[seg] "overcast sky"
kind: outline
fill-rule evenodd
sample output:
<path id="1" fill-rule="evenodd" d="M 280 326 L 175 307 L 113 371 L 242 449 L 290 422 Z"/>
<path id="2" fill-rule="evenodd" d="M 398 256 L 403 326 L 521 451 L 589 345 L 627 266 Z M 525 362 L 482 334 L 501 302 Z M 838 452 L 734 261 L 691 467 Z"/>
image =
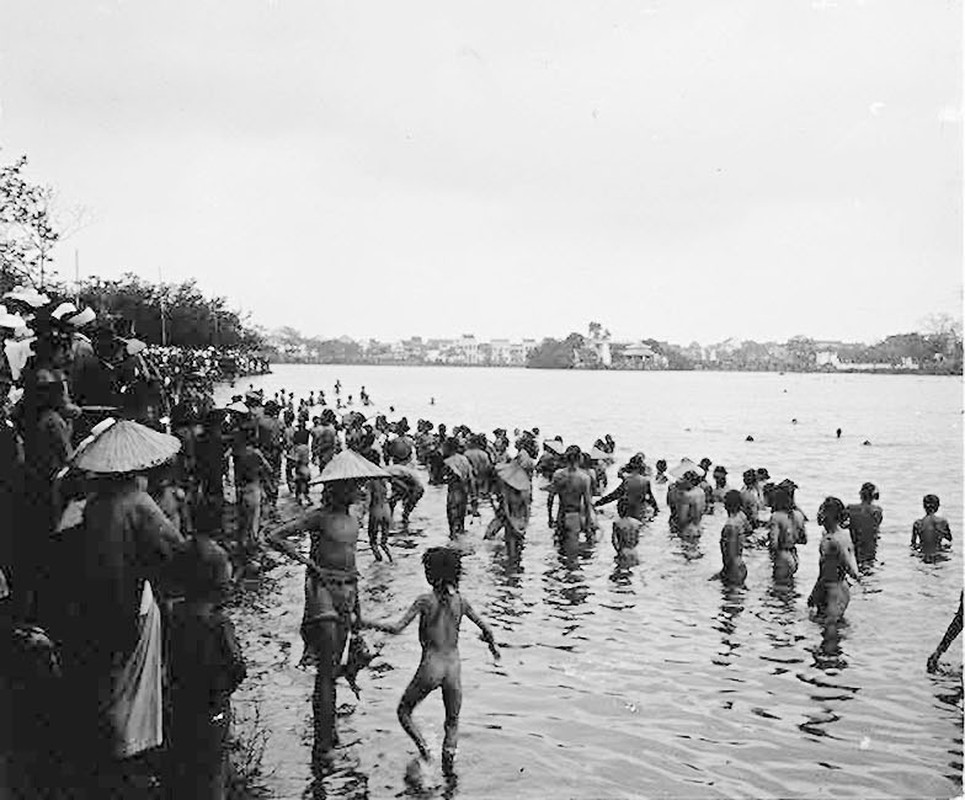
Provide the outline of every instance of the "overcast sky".
<path id="1" fill-rule="evenodd" d="M 962 312 L 962 4 L 850 0 L 574 0 L 323 2 L 316 0 L 4 1 L 0 29 L 0 161 L 28 154 L 32 179 L 57 186 L 66 203 L 87 206 L 94 220 L 57 250 L 62 275 L 72 277 L 75 246 L 83 275 L 133 272 L 170 281 L 196 277 L 205 290 L 224 295 L 267 327 L 290 325 L 312 335 L 393 338 L 409 335 L 559 336 L 599 319 L 619 339 L 647 337 L 708 343 L 730 337 L 781 340 L 795 334 L 868 341 L 913 328 L 932 311 Z"/>

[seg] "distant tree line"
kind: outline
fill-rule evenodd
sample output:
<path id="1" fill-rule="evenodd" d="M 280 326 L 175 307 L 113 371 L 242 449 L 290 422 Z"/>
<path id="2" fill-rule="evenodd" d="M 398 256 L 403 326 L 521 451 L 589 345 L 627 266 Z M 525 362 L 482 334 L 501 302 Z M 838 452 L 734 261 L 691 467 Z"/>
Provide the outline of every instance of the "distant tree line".
<path id="1" fill-rule="evenodd" d="M 249 323 L 249 316 L 228 308 L 224 297 L 206 297 L 192 280 L 177 284 L 153 283 L 128 272 L 119 279 L 87 278 L 78 288 L 79 305 L 89 305 L 101 316 L 108 314 L 119 316 L 132 322 L 135 336 L 151 344 L 164 344 L 185 347 L 202 347 L 260 349 L 263 344 L 262 334 Z"/>

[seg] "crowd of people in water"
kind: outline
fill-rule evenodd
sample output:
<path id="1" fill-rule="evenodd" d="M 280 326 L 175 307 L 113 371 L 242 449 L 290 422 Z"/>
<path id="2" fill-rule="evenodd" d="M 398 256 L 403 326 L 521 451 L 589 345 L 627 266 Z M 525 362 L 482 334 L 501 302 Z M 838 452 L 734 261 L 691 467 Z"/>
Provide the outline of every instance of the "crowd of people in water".
<path id="1" fill-rule="evenodd" d="M 508 556 L 521 557 L 539 487 L 546 489 L 546 522 L 560 548 L 601 536 L 599 508 L 616 503 L 609 536 L 616 560 L 632 565 L 643 533 L 656 516 L 666 514 L 673 536 L 700 537 L 717 506 L 727 513 L 720 532 L 721 582 L 738 587 L 746 581 L 745 547 L 769 549 L 775 585 L 793 581 L 809 518 L 797 504 L 793 479 L 774 480 L 765 467 L 745 469 L 738 479 L 711 459 L 650 462 L 642 451 L 617 466 L 614 437 L 604 434 L 587 450 L 532 427 L 486 433 L 423 418 L 411 424 L 392 407 L 377 415 L 365 386 L 351 393 L 339 382 L 298 399 L 284 388 L 270 395 L 250 387 L 219 407 L 213 402 L 213 381 L 267 368 L 256 358 L 225 363 L 225 354 L 157 349 L 152 360 L 120 320 L 96 320 L 96 315 L 27 290 L 7 294 L 0 322 L 6 345 L 0 367 L 0 610 L 4 650 L 2 688 L 17 724 L 0 744 L 0 780 L 15 778 L 38 795 L 52 782 L 98 797 L 130 790 L 130 758 L 160 759 L 156 769 L 170 797 L 223 797 L 228 778 L 226 754 L 231 694 L 246 676 L 244 657 L 222 605 L 240 574 L 256 575 L 272 566 L 271 549 L 305 565 L 304 664 L 315 668 L 313 763 L 322 770 L 331 765 L 338 742 L 335 682 L 344 677 L 355 690 L 358 672 L 373 659 L 361 632 L 368 627 L 398 634 L 418 617 L 422 659 L 398 706 L 399 721 L 425 761 L 432 756 L 412 717 L 413 708 L 438 687 L 445 705 L 444 772 L 454 769 L 462 695 L 458 638 L 462 616 L 477 624 L 495 659 L 500 653 L 491 630 L 459 590 L 461 567 L 458 547 L 431 547 L 422 556 L 429 588 L 396 623 L 375 619 L 359 605 L 357 549 L 363 527 L 374 559 L 392 561 L 392 532 L 405 527 L 430 485 L 444 492 L 448 532 L 454 542 L 467 534 L 467 520 L 492 510 L 482 537 L 503 539 Z M 817 509 L 819 574 L 806 602 L 816 618 L 833 625 L 845 614 L 861 562 L 874 558 L 883 515 L 875 485 L 863 483 L 856 504 L 828 496 Z M 909 522 L 911 545 L 929 559 L 951 545 L 952 533 L 935 494 L 926 494 L 921 519 Z M 962 605 L 926 666 L 931 670 L 962 628 Z M 283 521 L 279 500 L 289 496 L 296 515 Z M 310 538 L 307 555 L 297 545 L 305 533 Z"/>

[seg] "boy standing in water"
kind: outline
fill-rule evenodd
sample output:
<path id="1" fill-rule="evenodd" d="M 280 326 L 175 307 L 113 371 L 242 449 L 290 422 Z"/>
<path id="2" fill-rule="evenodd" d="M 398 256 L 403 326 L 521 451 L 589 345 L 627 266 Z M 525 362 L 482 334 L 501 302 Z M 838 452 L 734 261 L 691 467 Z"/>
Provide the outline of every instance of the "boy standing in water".
<path id="1" fill-rule="evenodd" d="M 444 473 L 447 484 L 447 516 L 451 539 L 458 535 L 465 533 L 465 519 L 470 500 L 475 501 L 475 474 L 471 463 L 461 451 L 455 438 L 450 438 L 445 443 L 443 451 L 445 472 Z"/>
<path id="2" fill-rule="evenodd" d="M 872 561 L 875 557 L 880 526 L 883 518 L 882 508 L 874 502 L 879 499 L 879 492 L 873 483 L 865 482 L 859 490 L 860 503 L 849 505 L 847 509 L 850 519 L 850 533 L 858 562 Z"/>
<path id="3" fill-rule="evenodd" d="M 382 561 L 382 550 L 392 562 L 392 557 L 388 547 L 388 537 L 391 518 L 391 513 L 388 498 L 388 490 L 385 478 L 374 478 L 368 481 L 369 504 L 368 527 L 369 544 L 376 561 Z M 378 452 L 373 448 L 369 448 L 363 455 L 375 465 L 380 466 L 380 458 Z"/>
<path id="4" fill-rule="evenodd" d="M 716 577 L 720 578 L 725 584 L 733 586 L 742 586 L 746 578 L 747 569 L 742 556 L 744 536 L 752 531 L 742 509 L 742 501 L 740 493 L 735 490 L 728 490 L 724 496 L 723 503 L 728 516 L 720 535 L 720 548 L 722 560 L 722 570 Z"/>
<path id="5" fill-rule="evenodd" d="M 416 672 L 405 691 L 398 707 L 398 718 L 403 728 L 415 743 L 423 762 L 432 760 L 425 741 L 412 719 L 413 709 L 436 688 L 441 688 L 446 717 L 442 759 L 443 771 L 451 772 L 456 751 L 459 715 L 462 701 L 461 670 L 458 641 L 461 618 L 465 616 L 478 626 L 495 659 L 499 660 L 499 653 L 490 629 L 458 591 L 461 568 L 459 552 L 445 547 L 432 547 L 425 552 L 422 558 L 426 577 L 434 591 L 418 597 L 401 619 L 395 624 L 364 621 L 363 626 L 395 634 L 401 633 L 418 615 L 422 657 Z"/>
<path id="6" fill-rule="evenodd" d="M 940 504 L 939 498 L 932 493 L 923 497 L 923 505 L 925 516 L 915 521 L 913 525 L 911 544 L 913 548 L 920 546 L 922 553 L 926 555 L 932 555 L 937 551 L 944 540 L 951 542 L 952 538 L 949 525 L 946 519 L 937 515 Z"/>

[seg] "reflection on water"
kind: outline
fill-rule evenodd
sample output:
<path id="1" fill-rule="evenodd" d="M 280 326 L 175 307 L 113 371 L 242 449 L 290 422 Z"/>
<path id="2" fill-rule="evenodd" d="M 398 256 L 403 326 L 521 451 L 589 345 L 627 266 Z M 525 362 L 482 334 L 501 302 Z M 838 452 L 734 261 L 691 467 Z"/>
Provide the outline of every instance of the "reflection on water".
<path id="1" fill-rule="evenodd" d="M 717 543 L 724 512 L 704 520 L 702 537 L 686 540 L 669 534 L 665 513 L 644 527 L 635 556 L 616 558 L 609 538 L 557 544 L 537 508 L 524 547 L 511 559 L 502 540 L 482 541 L 488 511 L 457 545 L 465 553 L 462 591 L 493 628 L 504 655 L 497 667 L 468 623 L 461 641 L 464 698 L 456 776 L 447 781 L 436 762 L 414 781 L 409 766 L 415 752 L 396 720 L 396 705 L 421 655 L 415 625 L 397 637 L 372 634 L 382 653 L 360 677 L 360 701 L 340 684 L 341 726 L 343 760 L 333 774 L 317 780 L 309 771 L 312 673 L 297 669 L 303 572 L 285 562 L 272 571 L 260 593 L 232 611 L 252 676 L 234 696 L 240 712 L 258 708 L 270 735 L 265 755 L 265 785 L 273 797 L 722 797 L 811 797 L 821 793 L 857 797 L 953 796 L 961 793 L 963 672 L 954 646 L 935 675 L 926 675 L 925 662 L 956 608 L 961 584 L 961 544 L 931 560 L 909 551 L 908 538 L 924 492 L 938 493 L 953 529 L 962 530 L 960 386 L 885 377 L 668 374 L 538 374 L 514 371 L 291 367 L 264 381 L 271 390 L 282 383 L 297 393 L 320 385 L 364 383 L 375 397 L 391 397 L 401 413 L 490 429 L 528 423 L 586 444 L 609 429 L 618 441 L 618 464 L 642 446 L 651 460 L 704 452 L 730 466 L 764 466 L 799 483 L 798 500 L 810 516 L 826 495 L 851 496 L 865 479 L 873 480 L 887 500 L 876 558 L 863 566 L 842 625 L 825 626 L 810 618 L 805 600 L 817 574 L 817 536 L 799 549 L 800 565 L 793 584 L 775 586 L 767 547 L 745 547 L 748 575 L 743 589 L 710 579 L 721 567 Z M 391 534 L 394 563 L 375 563 L 364 540 L 359 546 L 360 598 L 367 617 L 396 618 L 427 587 L 420 560 L 424 548 L 447 542 L 444 487 L 428 487 L 408 530 Z M 443 703 L 433 695 L 415 713 L 434 753 L 442 744 Z M 639 397 L 660 398 L 640 421 Z M 575 398 L 572 408 L 557 402 L 562 395 Z M 437 407 L 419 406 L 434 394 Z M 835 426 L 850 432 L 836 441 Z M 758 441 L 742 442 L 749 429 Z"/>

